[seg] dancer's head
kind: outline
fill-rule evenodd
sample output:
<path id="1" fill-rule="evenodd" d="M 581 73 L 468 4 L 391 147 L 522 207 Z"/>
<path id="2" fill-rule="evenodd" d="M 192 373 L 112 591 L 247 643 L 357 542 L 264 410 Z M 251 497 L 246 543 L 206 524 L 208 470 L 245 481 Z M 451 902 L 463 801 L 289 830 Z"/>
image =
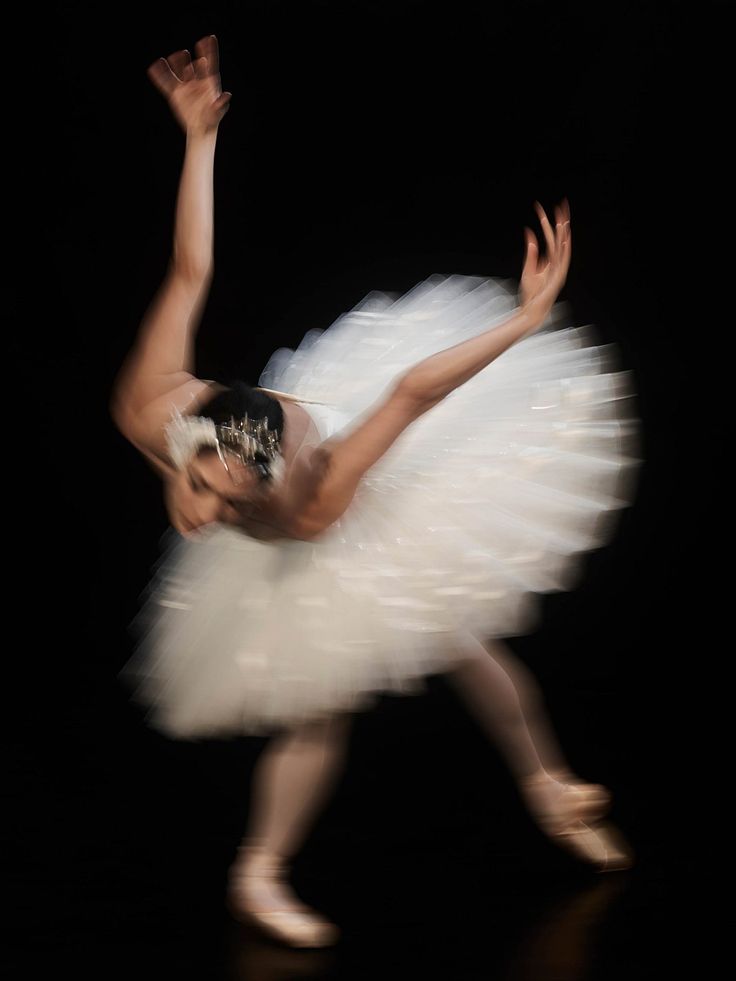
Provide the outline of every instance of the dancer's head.
<path id="1" fill-rule="evenodd" d="M 166 487 L 165 498 L 170 520 L 176 529 L 185 534 L 213 521 L 238 526 L 254 507 L 264 503 L 273 493 L 273 474 L 271 468 L 260 466 L 267 458 L 260 453 L 252 464 L 245 463 L 238 455 L 221 444 L 216 446 L 203 446 L 186 458 Z M 232 418 L 243 419 L 246 413 L 251 420 L 268 418 L 268 429 L 276 432 L 280 440 L 286 423 L 280 401 L 241 381 L 234 381 L 197 409 L 196 416 L 227 426 Z"/>

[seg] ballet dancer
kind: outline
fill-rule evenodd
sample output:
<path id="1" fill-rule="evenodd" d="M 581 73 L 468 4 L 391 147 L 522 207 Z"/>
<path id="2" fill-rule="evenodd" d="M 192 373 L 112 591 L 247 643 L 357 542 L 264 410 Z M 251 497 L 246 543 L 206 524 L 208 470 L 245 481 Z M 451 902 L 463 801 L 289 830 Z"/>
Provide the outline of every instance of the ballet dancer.
<path id="1" fill-rule="evenodd" d="M 218 128 L 230 105 L 231 93 L 221 89 L 217 39 L 212 34 L 197 41 L 194 60 L 186 49 L 156 60 L 147 71 L 185 133 L 186 145 L 177 201 L 173 247 L 166 276 L 142 321 L 138 336 L 115 381 L 110 406 L 115 424 L 163 480 L 165 505 L 178 542 L 159 583 L 149 645 L 135 665 L 162 730 L 181 737 L 277 730 L 257 762 L 248 826 L 228 875 L 228 906 L 232 914 L 291 946 L 323 946 L 339 939 L 337 926 L 299 900 L 288 882 L 289 866 L 333 790 L 344 765 L 352 711 L 378 690 L 417 691 L 422 674 L 445 669 L 461 699 L 502 754 L 530 814 L 544 834 L 598 871 L 628 868 L 634 862 L 631 847 L 604 816 L 611 807 L 611 792 L 574 774 L 553 732 L 539 685 L 503 640 L 502 610 L 513 611 L 508 627 L 524 622 L 522 597 L 552 581 L 550 588 L 567 588 L 562 574 L 572 550 L 559 548 L 555 564 L 483 554 L 496 580 L 515 589 L 481 593 L 468 573 L 471 546 L 458 541 L 458 528 L 431 560 L 447 559 L 450 587 L 416 580 L 395 603 L 428 619 L 381 618 L 389 599 L 373 585 L 361 594 L 344 587 L 332 592 L 328 617 L 322 593 L 333 581 L 319 556 L 333 557 L 342 584 L 356 571 L 373 584 L 382 567 L 367 566 L 363 542 L 346 557 L 344 546 L 365 538 L 380 545 L 417 534 L 412 519 L 435 479 L 438 526 L 452 513 L 471 533 L 482 512 L 456 508 L 457 484 L 442 484 L 439 470 L 428 471 L 422 484 L 394 477 L 429 465 L 429 446 L 458 430 L 458 416 L 496 440 L 495 423 L 474 422 L 473 405 L 492 394 L 501 408 L 546 358 L 546 380 L 577 395 L 577 412 L 595 413 L 604 400 L 570 383 L 593 373 L 576 367 L 580 344 L 564 347 L 565 363 L 554 363 L 545 348 L 527 343 L 536 336 L 552 344 L 563 336 L 549 331 L 550 316 L 567 275 L 571 251 L 570 207 L 566 199 L 556 207 L 554 224 L 536 202 L 547 254 L 542 258 L 533 230 L 526 228 L 526 249 L 517 305 L 487 329 L 454 330 L 454 313 L 444 334 L 411 327 L 412 317 L 425 316 L 438 296 L 469 317 L 467 299 L 494 285 L 475 280 L 429 282 L 403 306 L 399 320 L 409 341 L 382 377 L 373 361 L 362 403 L 347 400 L 367 375 L 357 355 L 346 357 L 335 325 L 318 342 L 346 376 L 342 409 L 332 409 L 318 388 L 319 350 L 309 371 L 294 377 L 294 360 L 279 358 L 260 378 L 292 378 L 301 394 L 238 382 L 226 385 L 195 376 L 194 339 L 213 274 L 213 167 Z M 597 446 L 584 442 L 575 448 L 580 480 L 602 479 Z M 377 307 L 356 309 L 362 337 L 394 312 L 383 295 Z M 494 392 L 482 371 L 504 355 L 517 372 L 512 388 L 497 374 Z M 408 544 L 394 554 L 424 577 L 429 554 Z M 391 478 L 392 495 L 381 511 L 370 496 L 380 477 Z M 455 466 L 480 475 L 468 443 L 459 441 Z M 537 433 L 537 449 L 558 453 L 550 427 Z M 259 593 L 260 583 L 292 591 L 278 602 Z M 595 439 L 620 431 L 620 420 L 607 418 Z M 568 509 L 570 539 L 583 518 Z M 300 619 L 311 603 L 324 619 Z M 495 540 L 508 533 L 508 522 L 487 533 Z M 600 382 L 611 383 L 600 359 L 595 362 Z M 593 500 L 596 514 L 609 507 L 602 494 Z M 487 303 L 505 300 L 498 291 L 482 295 Z"/>

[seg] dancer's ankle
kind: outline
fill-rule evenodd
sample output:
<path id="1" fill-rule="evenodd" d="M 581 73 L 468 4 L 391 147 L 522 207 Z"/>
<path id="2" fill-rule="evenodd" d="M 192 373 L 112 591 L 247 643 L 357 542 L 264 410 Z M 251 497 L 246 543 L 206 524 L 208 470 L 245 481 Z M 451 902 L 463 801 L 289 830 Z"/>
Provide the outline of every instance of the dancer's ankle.
<path id="1" fill-rule="evenodd" d="M 563 766 L 559 767 L 548 767 L 540 766 L 540 768 L 532 773 L 526 775 L 521 778 L 521 783 L 528 786 L 541 784 L 549 782 L 554 782 L 563 784 L 580 782 L 570 767 Z"/>
<path id="2" fill-rule="evenodd" d="M 238 846 L 235 864 L 241 869 L 251 871 L 272 871 L 276 873 L 283 873 L 290 864 L 287 856 L 272 849 L 266 844 L 248 840 Z"/>
<path id="3" fill-rule="evenodd" d="M 534 785 L 547 782 L 556 778 L 541 765 L 538 769 L 521 777 L 519 782 L 525 786 Z"/>

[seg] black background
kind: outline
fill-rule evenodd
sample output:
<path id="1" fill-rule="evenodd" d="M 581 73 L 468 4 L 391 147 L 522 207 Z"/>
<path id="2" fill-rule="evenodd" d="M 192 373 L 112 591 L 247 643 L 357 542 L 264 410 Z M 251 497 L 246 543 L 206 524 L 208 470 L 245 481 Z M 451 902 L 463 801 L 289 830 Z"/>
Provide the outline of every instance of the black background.
<path id="1" fill-rule="evenodd" d="M 500 757 L 439 675 L 425 697 L 385 697 L 374 711 L 356 717 L 345 778 L 296 862 L 294 880 L 303 895 L 343 923 L 349 942 L 328 968 L 335 977 L 647 978 L 664 976 L 662 957 L 703 958 L 691 926 L 704 905 L 694 885 L 699 845 L 688 833 L 702 805 L 703 732 L 712 711 L 711 640 L 699 604 L 706 591 L 704 558 L 695 555 L 711 503 L 701 491 L 720 464 L 708 444 L 715 432 L 708 367 L 720 332 L 690 313 L 713 288 L 701 200 L 718 185 L 721 24 L 728 5 L 364 2 L 274 2 L 98 6 L 71 4 L 21 12 L 24 24 L 8 33 L 10 100 L 20 119 L 9 151 L 20 166 L 6 203 L 18 219 L 11 240 L 18 271 L 9 283 L 19 302 L 5 337 L 13 382 L 6 405 L 25 420 L 22 444 L 30 469 L 11 467 L 6 526 L 17 593 L 8 603 L 7 702 L 20 716 L 11 729 L 12 842 L 19 873 L 11 882 L 23 961 L 68 962 L 77 973 L 256 978 L 308 976 L 259 964 L 222 910 L 225 873 L 246 821 L 249 776 L 264 739 L 176 743 L 148 728 L 116 679 L 132 648 L 128 629 L 167 527 L 158 478 L 112 426 L 107 407 L 111 383 L 166 268 L 185 138 L 146 74 L 148 64 L 213 32 L 219 39 L 223 87 L 234 95 L 220 130 L 215 167 L 215 277 L 198 338 L 198 374 L 206 378 L 240 375 L 255 385 L 269 353 L 331 323 L 372 289 L 404 292 L 434 272 L 519 277 L 525 224 L 536 226 L 532 203 L 570 198 L 575 247 L 565 297 L 579 323 L 595 323 L 635 375 L 645 460 L 635 505 L 623 514 L 615 541 L 587 557 L 580 587 L 544 598 L 540 629 L 508 642 L 539 678 L 563 744 L 577 772 L 614 790 L 614 819 L 634 844 L 640 859 L 633 872 L 596 877 L 543 839 L 522 807 Z M 550 927 L 570 956 L 560 968 L 549 939 Z"/>

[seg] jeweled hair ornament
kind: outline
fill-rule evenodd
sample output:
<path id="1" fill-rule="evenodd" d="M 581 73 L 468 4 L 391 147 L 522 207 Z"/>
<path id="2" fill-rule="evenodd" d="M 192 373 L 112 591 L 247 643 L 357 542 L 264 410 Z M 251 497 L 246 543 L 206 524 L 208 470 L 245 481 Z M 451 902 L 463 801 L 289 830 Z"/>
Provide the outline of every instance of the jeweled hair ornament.
<path id="1" fill-rule="evenodd" d="M 216 424 L 210 417 L 184 415 L 173 405 L 171 420 L 165 430 L 168 451 L 173 464 L 178 469 L 182 469 L 201 448 L 208 446 L 215 448 L 226 471 L 230 473 L 225 453 L 230 452 L 237 456 L 244 465 L 257 467 L 261 476 L 277 480 L 283 475 L 285 468 L 278 431 L 268 428 L 268 416 L 254 420 L 246 414 L 242 420 L 236 420 L 232 415 L 230 425 Z M 300 397 L 291 393 L 258 386 L 255 390 L 290 401 L 326 405 L 331 403 Z M 256 459 L 258 455 L 265 457 L 265 461 Z"/>
<path id="2" fill-rule="evenodd" d="M 268 416 L 258 419 L 249 418 L 247 413 L 240 420 L 231 415 L 229 424 L 217 424 L 209 417 L 185 415 L 174 405 L 171 420 L 164 429 L 169 455 L 174 466 L 181 470 L 202 448 L 210 446 L 215 449 L 226 470 L 230 474 L 227 454 L 233 454 L 244 466 L 255 467 L 262 478 L 278 479 L 283 473 L 284 465 L 278 430 L 268 428 Z"/>

